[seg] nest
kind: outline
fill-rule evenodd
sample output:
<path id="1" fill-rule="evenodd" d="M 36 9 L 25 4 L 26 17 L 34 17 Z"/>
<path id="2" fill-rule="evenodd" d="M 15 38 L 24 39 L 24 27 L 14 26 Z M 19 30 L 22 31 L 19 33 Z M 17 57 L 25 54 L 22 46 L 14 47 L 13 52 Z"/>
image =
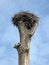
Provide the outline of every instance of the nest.
<path id="1" fill-rule="evenodd" d="M 18 26 L 19 22 L 23 21 L 24 22 L 26 27 L 29 29 L 31 29 L 35 23 L 38 23 L 38 17 L 33 14 L 26 12 L 21 12 L 17 14 L 12 18 L 12 20 L 14 25 Z"/>

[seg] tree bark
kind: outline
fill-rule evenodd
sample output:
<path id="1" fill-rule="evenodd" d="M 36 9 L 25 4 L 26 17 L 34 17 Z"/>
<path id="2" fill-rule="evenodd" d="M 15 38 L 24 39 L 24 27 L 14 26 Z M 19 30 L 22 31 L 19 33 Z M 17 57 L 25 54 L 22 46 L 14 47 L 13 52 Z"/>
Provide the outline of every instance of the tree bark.
<path id="1" fill-rule="evenodd" d="M 30 65 L 30 58 L 29 54 L 30 56 L 29 52 L 30 48 L 30 44 L 31 38 L 34 33 L 36 29 L 38 24 L 38 20 L 37 16 L 36 16 L 33 14 L 26 12 L 21 12 L 17 14 L 13 17 L 13 24 L 17 26 L 19 30 L 20 38 L 20 43 L 19 43 L 13 47 L 16 48 L 18 52 L 18 65 Z"/>

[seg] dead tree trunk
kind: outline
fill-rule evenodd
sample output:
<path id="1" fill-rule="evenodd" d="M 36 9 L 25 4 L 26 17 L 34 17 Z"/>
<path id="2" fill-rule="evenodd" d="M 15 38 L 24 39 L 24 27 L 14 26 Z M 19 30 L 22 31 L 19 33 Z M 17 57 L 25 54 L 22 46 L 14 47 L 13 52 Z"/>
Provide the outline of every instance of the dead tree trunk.
<path id="1" fill-rule="evenodd" d="M 17 14 L 13 17 L 13 19 L 12 20 L 14 25 L 16 25 L 18 27 L 20 35 L 20 43 L 19 43 L 16 45 L 15 43 L 14 48 L 16 48 L 18 52 L 18 65 L 30 65 L 30 59 L 29 54 L 30 56 L 29 52 L 30 48 L 30 44 L 31 38 L 35 31 L 37 27 L 38 23 L 38 17 L 33 14 L 25 12 L 21 12 Z"/>

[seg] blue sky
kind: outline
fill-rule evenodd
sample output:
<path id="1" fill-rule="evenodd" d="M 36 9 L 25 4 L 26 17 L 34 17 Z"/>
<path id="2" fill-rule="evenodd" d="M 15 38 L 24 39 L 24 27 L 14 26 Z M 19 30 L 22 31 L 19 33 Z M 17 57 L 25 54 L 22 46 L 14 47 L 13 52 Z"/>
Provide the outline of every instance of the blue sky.
<path id="1" fill-rule="evenodd" d="M 17 50 L 13 48 L 13 46 L 16 42 L 16 45 L 19 41 L 20 40 L 19 35 L 18 29 L 13 25 L 11 21 L 14 14 L 21 11 L 26 11 L 34 13 L 39 17 L 39 24 L 37 29 L 33 37 L 32 38 L 30 45 L 31 45 L 30 48 L 31 46 L 30 51 L 30 65 L 49 65 L 49 0 L 0 0 L 0 65 L 18 65 L 18 55 Z"/>

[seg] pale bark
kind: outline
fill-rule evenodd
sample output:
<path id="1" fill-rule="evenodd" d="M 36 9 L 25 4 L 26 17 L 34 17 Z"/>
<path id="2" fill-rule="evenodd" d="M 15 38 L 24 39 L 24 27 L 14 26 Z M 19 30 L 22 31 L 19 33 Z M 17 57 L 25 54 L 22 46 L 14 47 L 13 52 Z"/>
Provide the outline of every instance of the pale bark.
<path id="1" fill-rule="evenodd" d="M 37 21 L 38 20 L 36 16 L 31 14 L 31 13 L 23 12 L 17 14 L 17 15 L 15 15 L 15 17 L 13 19 L 14 22 L 13 23 L 18 27 L 19 30 L 19 34 L 20 34 L 20 43 L 18 43 L 17 45 L 14 45 L 14 48 L 16 48 L 18 52 L 18 65 L 30 65 L 30 54 L 29 54 L 29 50 L 30 50 L 30 41 L 31 41 L 31 38 L 33 35 L 37 27 L 38 24 L 38 21 Z M 22 14 L 23 16 L 25 15 L 26 17 L 22 17 Z M 25 19 L 28 20 L 24 22 Z M 28 16 L 28 19 L 25 18 Z M 31 21 L 32 23 L 30 23 Z M 31 27 L 29 28 L 29 26 Z M 24 18 L 24 21 L 23 18 Z M 28 26 L 28 29 L 27 26 Z M 16 21 L 18 21 L 16 22 Z M 34 25 L 32 26 L 32 25 Z M 21 17 L 22 17 L 22 18 Z M 30 20 L 30 21 L 29 20 Z"/>

